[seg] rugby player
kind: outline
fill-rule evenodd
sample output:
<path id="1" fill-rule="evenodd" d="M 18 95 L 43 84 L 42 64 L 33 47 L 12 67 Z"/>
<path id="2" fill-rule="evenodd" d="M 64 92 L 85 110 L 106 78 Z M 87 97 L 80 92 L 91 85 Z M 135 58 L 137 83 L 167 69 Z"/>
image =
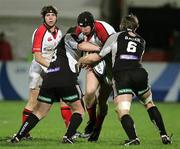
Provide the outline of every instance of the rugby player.
<path id="1" fill-rule="evenodd" d="M 107 101 L 110 94 L 112 90 L 111 83 L 111 70 L 109 70 L 111 67 L 111 62 L 109 58 L 108 57 L 103 60 L 97 64 L 93 66 L 88 66 L 88 68 L 86 72 L 86 86 L 84 100 L 86 104 L 87 111 L 89 116 L 89 120 L 85 129 L 85 130 L 84 134 L 80 136 L 83 137 L 88 138 L 88 141 L 97 141 L 99 137 L 103 122 L 105 117 L 107 113 L 108 108 Z M 107 23 L 103 21 L 95 20 L 93 15 L 89 12 L 87 11 L 83 11 L 85 12 L 80 13 L 78 17 L 77 18 L 77 23 L 78 25 L 76 29 L 76 33 L 78 36 L 78 38 L 84 40 L 84 42 L 88 42 L 98 46 L 99 46 L 100 49 L 104 44 L 110 35 L 114 34 L 115 32 L 114 28 L 110 25 Z M 80 43 L 78 47 L 82 50 L 84 50 L 84 48 Z M 96 108 L 96 105 L 98 105 L 98 108 Z"/>
<path id="2" fill-rule="evenodd" d="M 145 50 L 145 40 L 141 36 L 136 33 L 136 29 L 139 27 L 139 23 L 138 19 L 135 15 L 131 14 L 132 15 L 125 16 L 121 21 L 120 28 L 121 32 L 119 32 L 110 36 L 101 50 L 99 54 L 95 53 L 87 55 L 88 56 L 82 57 L 79 61 L 83 64 L 90 64 L 100 60 L 108 54 L 111 53 L 112 57 L 113 79 L 114 98 L 114 102 L 116 106 L 116 110 L 117 114 L 126 133 L 129 139 L 125 141 L 124 145 L 140 145 L 140 140 L 137 135 L 135 129 L 135 125 L 133 120 L 129 113 L 132 100 L 134 95 L 136 95 L 140 101 L 144 106 L 147 110 L 150 118 L 153 123 L 158 129 L 163 144 L 172 144 L 171 138 L 167 134 L 161 114 L 156 106 L 153 101 L 151 89 L 149 85 L 148 79 L 148 75 L 147 71 L 143 68 L 142 63 L 142 57 Z"/>
<path id="3" fill-rule="evenodd" d="M 11 140 L 12 143 L 17 143 L 28 134 L 30 130 L 34 128 L 39 121 L 47 115 L 53 103 L 53 102 L 62 100 L 64 102 L 70 107 L 73 113 L 71 117 L 69 125 L 67 131 L 63 137 L 63 143 L 67 143 L 74 144 L 73 136 L 75 135 L 77 129 L 82 121 L 82 116 L 84 112 L 83 104 L 82 100 L 82 93 L 77 81 L 78 72 L 76 68 L 77 63 L 82 54 L 82 51 L 78 50 L 78 45 L 80 42 L 75 34 L 66 34 L 61 40 L 55 50 L 50 63 L 44 66 L 49 68 L 45 71 L 47 72 L 43 74 L 43 80 L 37 100 L 38 100 L 36 105 L 33 111 L 24 122 L 15 136 Z M 99 47 L 96 46 L 89 43 L 87 43 L 86 46 L 93 49 L 98 51 Z"/>

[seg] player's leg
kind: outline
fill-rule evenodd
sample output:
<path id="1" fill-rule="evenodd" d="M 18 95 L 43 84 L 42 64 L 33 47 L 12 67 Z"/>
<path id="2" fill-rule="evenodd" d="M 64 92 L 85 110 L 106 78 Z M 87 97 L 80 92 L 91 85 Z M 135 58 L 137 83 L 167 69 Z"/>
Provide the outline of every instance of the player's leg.
<path id="1" fill-rule="evenodd" d="M 161 114 L 158 109 L 153 102 L 152 97 L 152 93 L 150 88 L 148 84 L 148 74 L 145 69 L 142 68 L 138 70 L 139 73 L 135 72 L 137 73 L 133 73 L 137 76 L 135 80 L 137 80 L 136 84 L 138 84 L 138 86 L 136 86 L 136 89 L 138 89 L 138 91 L 136 91 L 136 93 L 140 100 L 143 104 L 147 110 L 150 118 L 153 123 L 158 129 L 159 130 L 162 141 L 165 144 L 170 144 L 171 142 L 170 138 L 167 135 L 164 124 Z M 164 138 L 165 138 L 165 136 L 167 136 L 166 139 L 167 137 L 166 141 Z M 137 83 L 138 82 L 140 83 Z"/>
<path id="2" fill-rule="evenodd" d="M 96 120 L 96 97 L 95 95 L 99 85 L 99 82 L 94 73 L 92 70 L 88 70 L 86 76 L 86 89 L 84 99 L 86 106 L 87 111 L 89 116 L 89 120 L 86 127 L 85 128 L 84 136 L 81 137 L 89 137 L 89 135 L 93 130 L 94 125 Z"/>
<path id="3" fill-rule="evenodd" d="M 133 72 L 135 71 L 134 68 L 131 72 L 131 70 L 122 70 L 117 73 L 114 73 L 113 76 L 113 85 L 114 97 L 115 97 L 114 101 L 116 108 L 116 112 L 119 119 L 124 130 L 127 135 L 129 140 L 126 140 L 124 144 L 125 145 L 136 145 L 140 144 L 140 141 L 137 136 L 135 128 L 135 124 L 132 118 L 129 113 L 130 111 L 131 104 L 134 93 L 133 89 L 132 89 L 134 84 L 133 79 L 135 73 Z"/>
<path id="4" fill-rule="evenodd" d="M 163 144 L 170 144 L 172 143 L 171 139 L 167 134 L 164 123 L 162 117 L 162 116 L 156 105 L 153 103 L 151 90 L 149 90 L 140 97 L 141 103 L 143 103 L 145 107 L 146 108 L 150 118 L 152 122 L 156 127 L 160 133 L 160 134 L 162 141 Z"/>
<path id="5" fill-rule="evenodd" d="M 125 144 L 123 145 L 136 145 L 140 144 L 140 140 L 138 138 L 136 133 L 134 121 L 133 120 L 129 113 L 132 99 L 132 94 L 122 94 L 124 95 L 119 95 L 115 98 L 114 102 L 116 106 L 116 111 L 119 119 L 120 119 L 122 126 L 126 133 L 129 139 L 130 140 L 125 141 Z"/>
<path id="6" fill-rule="evenodd" d="M 73 137 L 77 131 L 77 130 L 80 125 L 82 121 L 82 117 L 84 112 L 84 108 L 81 101 L 82 97 L 82 93 L 79 87 L 80 86 L 74 86 L 76 87 L 72 87 L 64 88 L 62 100 L 68 104 L 70 106 L 73 113 L 70 120 L 70 123 L 64 137 L 63 138 L 63 143 L 68 143 L 73 144 L 74 142 Z"/>
<path id="7" fill-rule="evenodd" d="M 45 89 L 41 88 L 39 95 L 37 101 L 38 99 L 38 101 L 34 110 L 33 113 L 30 114 L 26 120 L 22 125 L 18 132 L 11 140 L 12 143 L 15 143 L 20 141 L 30 130 L 34 128 L 39 121 L 46 116 L 50 109 L 52 105 L 54 99 L 59 99 L 54 96 L 54 89 Z"/>
<path id="8" fill-rule="evenodd" d="M 35 89 L 30 88 L 29 91 L 29 96 L 28 101 L 24 109 L 23 108 L 22 117 L 22 125 L 26 120 L 29 116 L 30 116 L 34 109 L 37 103 L 37 100 L 36 100 L 39 93 L 39 89 L 37 88 L 33 88 Z M 24 138 L 26 140 L 32 140 L 32 136 L 28 133 Z"/>
<path id="9" fill-rule="evenodd" d="M 83 108 L 80 100 L 78 100 L 74 102 L 69 104 L 71 107 L 73 112 L 72 117 L 71 117 L 69 126 L 66 133 L 65 132 L 65 136 L 63 138 L 63 143 L 69 143 L 73 144 L 74 142 L 73 136 L 76 134 L 77 130 L 80 125 L 82 121 L 82 117 L 84 112 L 84 109 Z M 66 142 L 67 140 L 68 139 L 72 142 Z"/>
<path id="10" fill-rule="evenodd" d="M 35 88 L 30 88 L 29 91 L 29 96 L 28 101 L 24 109 L 23 108 L 22 123 L 24 123 L 28 116 L 31 114 L 35 107 L 37 103 L 37 100 L 36 100 L 39 93 L 39 89 Z"/>
<path id="11" fill-rule="evenodd" d="M 33 61 L 30 67 L 29 72 L 29 96 L 28 101 L 23 111 L 22 120 L 22 124 L 25 121 L 28 116 L 29 115 L 31 114 L 35 107 L 37 103 L 37 97 L 39 93 L 39 86 L 40 86 L 42 82 L 42 78 L 41 78 L 40 74 L 42 70 L 40 66 L 35 62 Z"/>
<path id="12" fill-rule="evenodd" d="M 36 110 L 32 111 L 34 112 L 30 114 L 26 120 L 22 125 L 17 133 L 11 140 L 12 143 L 18 143 L 21 139 L 25 137 L 28 132 L 29 134 L 30 129 L 31 131 L 41 119 L 46 116 L 49 111 L 51 107 L 51 104 L 40 102 L 38 101 L 36 106 Z"/>
<path id="13" fill-rule="evenodd" d="M 108 110 L 108 103 L 107 101 L 110 94 L 112 90 L 112 87 L 110 85 L 103 83 L 102 82 L 99 89 L 99 93 L 97 100 L 97 107 L 96 122 L 92 133 L 88 139 L 88 141 L 97 141 L 99 137 L 103 123 L 104 120 Z"/>
<path id="14" fill-rule="evenodd" d="M 40 75 L 41 70 L 40 66 L 35 63 L 32 63 L 29 71 L 29 94 L 28 101 L 24 109 L 23 108 L 22 117 L 22 123 L 24 123 L 28 116 L 31 114 L 35 107 L 37 103 L 37 97 L 39 93 L 39 86 L 41 85 L 42 81 L 42 79 Z M 27 134 L 25 138 L 23 139 L 31 139 L 33 138 L 29 135 L 31 134 Z"/>
<path id="15" fill-rule="evenodd" d="M 72 112 L 70 106 L 68 106 L 65 102 L 62 101 L 60 102 L 61 106 L 60 104 L 60 109 L 61 115 L 64 121 L 66 128 L 69 126 L 70 121 L 72 114 Z"/>

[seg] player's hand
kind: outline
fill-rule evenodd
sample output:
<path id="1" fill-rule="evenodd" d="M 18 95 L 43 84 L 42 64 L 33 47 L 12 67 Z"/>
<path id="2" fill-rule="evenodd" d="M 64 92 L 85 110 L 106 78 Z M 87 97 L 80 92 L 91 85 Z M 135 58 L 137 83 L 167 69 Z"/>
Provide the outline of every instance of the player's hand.
<path id="1" fill-rule="evenodd" d="M 92 66 L 87 64 L 85 68 L 85 69 L 90 71 L 93 70 Z"/>
<path id="2" fill-rule="evenodd" d="M 79 61 L 76 65 L 78 66 L 75 66 L 79 68 L 78 69 L 84 68 L 85 69 L 89 69 L 90 67 L 90 65 L 82 63 Z"/>

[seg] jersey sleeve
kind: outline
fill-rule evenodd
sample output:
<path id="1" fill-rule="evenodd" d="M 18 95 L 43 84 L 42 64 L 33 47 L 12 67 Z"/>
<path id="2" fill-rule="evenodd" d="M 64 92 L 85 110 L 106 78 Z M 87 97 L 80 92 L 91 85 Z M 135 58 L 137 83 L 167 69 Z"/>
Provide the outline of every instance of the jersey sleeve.
<path id="1" fill-rule="evenodd" d="M 115 29 L 114 31 L 113 27 L 106 23 L 101 21 L 96 21 L 95 24 L 95 30 L 98 37 L 103 44 L 105 43 L 108 38 L 111 34 L 115 33 Z"/>
<path id="2" fill-rule="evenodd" d="M 77 47 L 78 43 L 77 40 L 79 40 L 75 38 L 77 38 L 76 35 L 74 37 L 73 34 L 66 34 L 65 39 L 65 43 L 67 46 L 73 48 L 71 49 L 76 49 L 77 51 Z"/>
<path id="3" fill-rule="evenodd" d="M 32 51 L 33 53 L 36 52 L 41 52 L 42 51 L 42 47 L 44 36 L 46 32 L 46 28 L 42 26 L 41 26 L 36 30 L 35 31 L 33 35 Z"/>
<path id="4" fill-rule="evenodd" d="M 109 53 L 115 48 L 112 47 L 116 47 L 117 43 L 117 38 L 119 34 L 120 33 L 116 33 L 116 34 L 111 35 L 107 40 L 101 50 L 99 54 L 99 56 L 103 57 L 107 55 Z"/>

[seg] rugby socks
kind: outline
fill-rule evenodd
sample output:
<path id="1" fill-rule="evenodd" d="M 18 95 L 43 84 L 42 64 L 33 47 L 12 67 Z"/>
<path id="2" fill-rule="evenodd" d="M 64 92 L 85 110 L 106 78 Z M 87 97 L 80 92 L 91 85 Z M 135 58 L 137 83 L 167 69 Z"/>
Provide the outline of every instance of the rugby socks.
<path id="1" fill-rule="evenodd" d="M 30 130 L 34 128 L 39 121 L 39 118 L 35 115 L 33 113 L 30 115 L 29 116 L 26 120 L 22 125 L 16 136 L 20 141 L 24 136 L 25 138 L 25 136 Z"/>
<path id="2" fill-rule="evenodd" d="M 87 106 L 87 110 L 89 117 L 89 121 L 91 121 L 93 123 L 97 122 L 96 121 L 96 104 L 92 105 L 94 106 L 88 107 Z"/>
<path id="3" fill-rule="evenodd" d="M 126 133 L 130 140 L 133 139 L 137 138 L 136 131 L 135 132 L 135 127 L 133 119 L 129 116 L 131 115 L 124 115 L 121 119 L 121 123 Z"/>
<path id="4" fill-rule="evenodd" d="M 95 126 L 95 128 L 100 129 L 101 129 L 105 116 L 97 115 Z"/>
<path id="5" fill-rule="evenodd" d="M 66 138 L 71 138 L 76 132 L 77 129 L 80 125 L 82 121 L 82 115 L 78 113 L 73 113 L 72 117 L 71 118 L 69 126 L 65 135 L 66 136 L 68 137 Z"/>
<path id="6" fill-rule="evenodd" d="M 103 110 L 102 107 L 98 107 L 96 119 L 95 127 L 97 128 L 101 128 L 106 115 L 108 110 L 108 104 L 107 104 L 103 106 Z"/>
<path id="7" fill-rule="evenodd" d="M 32 111 L 25 108 L 24 109 L 22 115 L 22 123 L 24 123 L 29 115 L 33 112 Z"/>
<path id="8" fill-rule="evenodd" d="M 65 123 L 66 127 L 66 129 L 69 125 L 72 114 L 71 108 L 68 106 L 63 106 L 62 108 L 61 106 L 60 112 L 61 110 L 61 115 Z"/>
<path id="9" fill-rule="evenodd" d="M 164 124 L 161 114 L 156 106 L 152 107 L 147 110 L 151 120 L 155 126 L 159 129 L 160 133 L 160 135 L 167 135 Z"/>

